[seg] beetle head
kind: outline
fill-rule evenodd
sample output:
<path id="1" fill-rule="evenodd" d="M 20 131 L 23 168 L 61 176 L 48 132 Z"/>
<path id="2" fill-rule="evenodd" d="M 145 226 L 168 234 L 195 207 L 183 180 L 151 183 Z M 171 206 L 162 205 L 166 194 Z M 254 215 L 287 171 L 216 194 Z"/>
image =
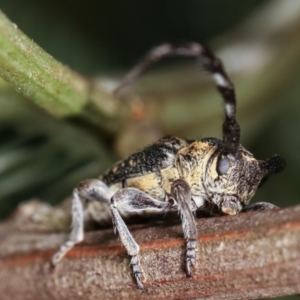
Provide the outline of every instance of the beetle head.
<path id="1" fill-rule="evenodd" d="M 256 191 L 262 179 L 266 176 L 270 174 L 279 172 L 283 170 L 285 166 L 285 162 L 280 156 L 276 155 L 264 161 L 255 159 L 253 155 L 240 145 L 234 154 L 230 153 L 220 145 L 208 161 L 206 166 L 206 170 L 204 178 L 204 184 L 207 195 L 211 202 L 216 205 L 220 213 L 230 215 L 234 215 L 240 212 L 244 206 L 248 204 Z"/>

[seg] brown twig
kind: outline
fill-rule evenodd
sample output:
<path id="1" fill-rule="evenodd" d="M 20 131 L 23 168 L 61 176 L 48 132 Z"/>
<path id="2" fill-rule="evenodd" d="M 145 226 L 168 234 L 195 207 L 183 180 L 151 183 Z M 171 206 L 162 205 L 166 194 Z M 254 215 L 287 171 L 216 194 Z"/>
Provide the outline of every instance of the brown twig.
<path id="1" fill-rule="evenodd" d="M 84 242 L 74 248 L 54 271 L 50 270 L 48 262 L 53 252 L 65 239 L 65 234 L 27 232 L 23 233 L 16 229 L 15 222 L 3 223 L 0 227 L 0 256 L 0 299 L 170 299 L 253 299 L 300 293 L 300 205 L 276 211 L 245 213 L 237 216 L 201 219 L 197 220 L 199 235 L 198 267 L 193 278 L 186 278 L 184 271 L 184 243 L 181 226 L 163 224 L 130 226 L 131 231 L 141 247 L 141 262 L 147 278 L 147 293 L 141 293 L 137 288 L 131 275 L 128 257 L 111 229 L 90 232 L 86 234 Z"/>

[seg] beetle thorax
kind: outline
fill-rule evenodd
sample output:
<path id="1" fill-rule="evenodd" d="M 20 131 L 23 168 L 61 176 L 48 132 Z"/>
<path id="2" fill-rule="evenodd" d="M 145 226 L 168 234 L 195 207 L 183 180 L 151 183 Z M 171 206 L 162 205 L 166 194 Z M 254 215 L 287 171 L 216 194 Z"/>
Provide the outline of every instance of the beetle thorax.
<path id="1" fill-rule="evenodd" d="M 215 139 L 206 139 L 204 140 L 196 141 L 192 143 L 188 146 L 184 148 L 179 151 L 176 157 L 176 166 L 179 172 L 181 178 L 182 178 L 188 182 L 191 188 L 192 195 L 195 197 L 201 197 L 205 201 L 209 200 L 205 185 L 205 177 L 207 166 L 209 159 L 215 152 L 218 146 L 219 140 Z"/>

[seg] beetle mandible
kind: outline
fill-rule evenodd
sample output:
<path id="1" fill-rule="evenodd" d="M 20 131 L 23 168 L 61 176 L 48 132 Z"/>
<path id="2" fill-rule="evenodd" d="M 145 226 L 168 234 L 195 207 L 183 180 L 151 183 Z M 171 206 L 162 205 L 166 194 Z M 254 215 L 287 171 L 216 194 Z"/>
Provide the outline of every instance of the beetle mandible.
<path id="1" fill-rule="evenodd" d="M 106 203 L 109 209 L 114 227 L 118 232 L 121 240 L 131 258 L 130 263 L 134 277 L 139 289 L 144 290 L 145 277 L 139 262 L 139 246 L 135 241 L 123 220 L 123 216 L 132 213 L 165 213 L 169 211 L 179 211 L 182 221 L 183 235 L 186 240 L 186 252 L 185 259 L 186 273 L 188 277 L 192 276 L 196 263 L 197 235 L 195 220 L 193 213 L 197 210 L 211 210 L 220 215 L 234 215 L 244 211 L 274 208 L 273 204 L 263 202 L 249 205 L 250 200 L 256 191 L 262 179 L 270 174 L 282 171 L 285 166 L 285 161 L 277 154 L 266 160 L 258 160 L 240 144 L 240 128 L 236 120 L 236 103 L 234 87 L 224 69 L 220 60 L 207 48 L 195 42 L 191 42 L 175 46 L 168 43 L 155 48 L 149 52 L 145 59 L 128 73 L 114 92 L 117 94 L 155 63 L 166 57 L 175 56 L 195 57 L 205 70 L 211 74 L 224 101 L 225 107 L 225 120 L 223 124 L 223 139 L 205 138 L 198 140 L 186 140 L 175 137 L 166 137 L 140 151 L 117 163 L 98 179 L 91 179 L 83 181 L 74 189 L 72 207 L 72 231 L 69 238 L 52 257 L 52 264 L 56 265 L 73 246 L 84 239 L 83 216 L 84 211 L 82 201 Z"/>

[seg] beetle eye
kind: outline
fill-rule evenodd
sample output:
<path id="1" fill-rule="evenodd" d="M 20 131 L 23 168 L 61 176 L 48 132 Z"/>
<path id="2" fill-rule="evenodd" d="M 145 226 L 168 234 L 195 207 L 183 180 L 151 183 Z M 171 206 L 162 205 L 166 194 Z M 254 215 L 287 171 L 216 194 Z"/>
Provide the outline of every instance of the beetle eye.
<path id="1" fill-rule="evenodd" d="M 219 175 L 224 175 L 228 170 L 230 166 L 230 162 L 229 161 L 227 158 L 221 158 L 223 159 L 219 160 L 217 168 L 217 171 Z"/>

